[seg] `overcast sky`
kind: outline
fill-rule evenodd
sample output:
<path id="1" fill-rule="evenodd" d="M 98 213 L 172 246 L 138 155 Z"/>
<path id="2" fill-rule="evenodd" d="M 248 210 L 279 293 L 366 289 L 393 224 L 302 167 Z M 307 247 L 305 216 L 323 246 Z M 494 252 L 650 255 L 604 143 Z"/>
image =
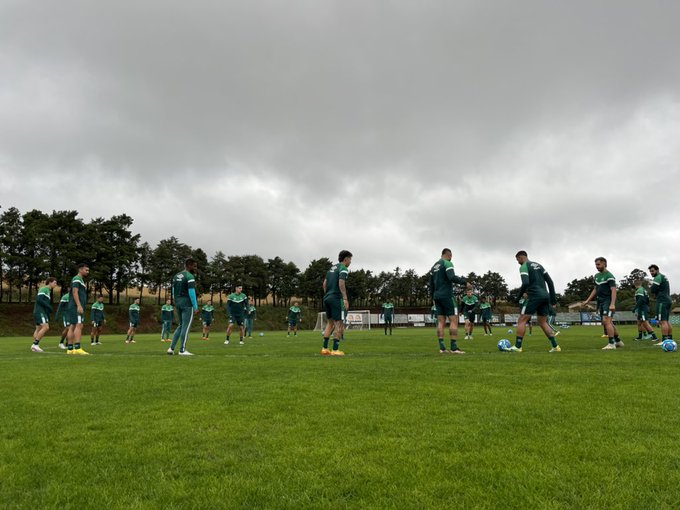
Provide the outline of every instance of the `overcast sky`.
<path id="1" fill-rule="evenodd" d="M 594 272 L 593 258 L 603 255 L 618 278 L 656 262 L 670 279 L 673 293 L 680 290 L 680 53 L 680 1 L 576 1 L 384 0 L 44 1 L 0 0 L 0 205 L 27 210 L 77 209 L 84 219 L 126 213 L 135 219 L 133 229 L 152 245 L 172 235 L 209 253 L 278 255 L 305 268 L 309 261 L 348 249 L 354 252 L 353 269 L 385 270 L 415 268 L 421 275 L 436 261 L 444 245 L 453 249 L 457 273 L 499 271 L 513 288 L 520 283 L 514 253 L 522 248 L 549 270 L 561 291 L 568 281 Z"/>

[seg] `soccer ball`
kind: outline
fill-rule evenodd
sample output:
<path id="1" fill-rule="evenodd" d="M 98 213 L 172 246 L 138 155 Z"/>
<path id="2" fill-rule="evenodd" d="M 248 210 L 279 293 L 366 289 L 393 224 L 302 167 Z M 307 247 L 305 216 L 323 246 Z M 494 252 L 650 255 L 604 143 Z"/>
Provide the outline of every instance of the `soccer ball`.
<path id="1" fill-rule="evenodd" d="M 508 339 L 502 339 L 497 343 L 499 351 L 504 351 L 510 348 L 512 344 L 511 343 Z"/>
<path id="2" fill-rule="evenodd" d="M 263 331 L 262 333 L 261 331 L 259 334 L 260 337 L 263 337 L 264 335 Z"/>
<path id="3" fill-rule="evenodd" d="M 508 331 L 509 334 L 512 334 L 513 332 L 512 328 L 511 330 L 510 328 Z"/>
<path id="4" fill-rule="evenodd" d="M 668 339 L 662 342 L 662 349 L 667 352 L 676 352 L 678 348 L 677 344 L 674 340 L 670 339 Z"/>

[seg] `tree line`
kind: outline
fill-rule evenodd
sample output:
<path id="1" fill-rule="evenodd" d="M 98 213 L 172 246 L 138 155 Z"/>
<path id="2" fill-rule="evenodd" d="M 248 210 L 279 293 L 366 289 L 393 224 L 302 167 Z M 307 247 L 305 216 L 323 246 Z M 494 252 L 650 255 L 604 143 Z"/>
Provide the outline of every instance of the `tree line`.
<path id="1" fill-rule="evenodd" d="M 47 276 L 54 276 L 63 292 L 74 275 L 78 262 L 87 262 L 90 266 L 89 290 L 107 295 L 110 304 L 118 303 L 128 290 L 135 288 L 141 293 L 144 288 L 161 304 L 169 295 L 172 276 L 182 267 L 185 259 L 191 256 L 198 261 L 197 289 L 199 294 L 207 294 L 220 305 L 237 283 L 243 285 L 245 291 L 258 304 L 269 298 L 274 306 L 289 306 L 293 298 L 299 298 L 308 306 L 320 308 L 323 295 L 322 282 L 333 262 L 326 257 L 312 260 L 303 271 L 295 263 L 276 256 L 267 260 L 258 255 L 227 255 L 220 250 L 209 257 L 202 248 L 189 246 L 173 236 L 162 240 L 154 247 L 132 232 L 133 217 L 123 214 L 84 222 L 75 211 L 54 211 L 50 214 L 35 210 L 23 213 L 13 207 L 0 214 L 0 302 L 29 302 L 34 299 L 39 285 Z M 396 268 L 391 271 L 352 270 L 348 285 L 348 296 L 354 309 L 376 307 L 389 298 L 399 307 L 430 306 L 428 289 L 429 273 L 419 276 L 414 269 Z M 486 295 L 492 303 L 517 300 L 519 288 L 509 289 L 500 273 L 489 271 L 481 276 L 470 272 L 466 277 L 480 294 Z M 561 305 L 584 299 L 594 286 L 593 276 L 571 281 L 560 300 Z M 646 277 L 646 272 L 636 269 L 620 282 L 621 290 L 632 289 L 634 280 Z"/>

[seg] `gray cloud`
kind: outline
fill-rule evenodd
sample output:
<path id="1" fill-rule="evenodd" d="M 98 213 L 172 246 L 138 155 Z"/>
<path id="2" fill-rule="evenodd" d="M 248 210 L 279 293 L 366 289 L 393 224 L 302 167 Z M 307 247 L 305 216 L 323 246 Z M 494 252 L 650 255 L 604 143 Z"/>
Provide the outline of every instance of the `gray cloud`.
<path id="1" fill-rule="evenodd" d="M 673 244 L 680 149 L 680 70 L 677 65 L 679 6 L 676 2 L 434 2 L 274 1 L 94 3 L 82 0 L 59 2 L 6 2 L 0 6 L 0 76 L 11 78 L 0 81 L 0 203 L 25 209 L 77 208 L 86 217 L 128 212 L 145 238 L 153 242 L 170 235 L 211 252 L 277 254 L 305 266 L 311 258 L 334 255 L 342 245 L 356 251 L 356 266 L 386 271 L 397 266 L 426 271 L 444 244 L 455 248 L 461 271 L 500 270 L 509 280 L 517 278 L 513 254 L 521 245 L 549 267 L 560 284 L 592 272 L 592 258 L 600 253 L 621 261 L 620 276 L 655 259 L 680 277 Z M 93 199 L 74 204 L 68 191 L 74 186 L 87 186 Z"/>

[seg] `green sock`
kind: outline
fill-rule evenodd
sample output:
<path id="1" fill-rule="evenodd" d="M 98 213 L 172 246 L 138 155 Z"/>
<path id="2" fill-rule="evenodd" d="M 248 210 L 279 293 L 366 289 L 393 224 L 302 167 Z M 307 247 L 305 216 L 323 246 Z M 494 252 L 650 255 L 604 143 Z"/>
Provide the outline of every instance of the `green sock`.
<path id="1" fill-rule="evenodd" d="M 516 340 L 515 345 L 516 347 L 521 349 L 522 347 L 523 337 L 519 336 L 516 336 Z"/>
<path id="2" fill-rule="evenodd" d="M 67 349 L 70 350 L 74 350 L 74 348 L 73 344 L 68 344 Z"/>
<path id="3" fill-rule="evenodd" d="M 548 337 L 549 340 L 553 348 L 557 347 L 557 342 L 554 336 L 550 336 L 552 337 Z"/>
<path id="4" fill-rule="evenodd" d="M 451 350 L 454 351 L 458 350 L 457 341 L 457 339 L 453 338 L 451 338 L 450 341 Z"/>
<path id="5" fill-rule="evenodd" d="M 324 337 L 323 342 L 323 348 L 326 349 L 328 348 L 329 342 L 329 337 Z"/>
<path id="6" fill-rule="evenodd" d="M 615 343 L 615 341 L 614 337 L 609 337 L 608 341 L 610 345 Z"/>
<path id="7" fill-rule="evenodd" d="M 80 343 L 76 343 L 74 346 L 74 349 L 77 350 L 81 348 L 81 344 Z"/>
<path id="8" fill-rule="evenodd" d="M 446 350 L 443 338 L 439 338 L 439 345 L 441 351 Z"/>
<path id="9" fill-rule="evenodd" d="M 334 339 L 333 346 L 333 350 L 336 351 L 339 349 L 340 340 L 336 339 Z"/>

